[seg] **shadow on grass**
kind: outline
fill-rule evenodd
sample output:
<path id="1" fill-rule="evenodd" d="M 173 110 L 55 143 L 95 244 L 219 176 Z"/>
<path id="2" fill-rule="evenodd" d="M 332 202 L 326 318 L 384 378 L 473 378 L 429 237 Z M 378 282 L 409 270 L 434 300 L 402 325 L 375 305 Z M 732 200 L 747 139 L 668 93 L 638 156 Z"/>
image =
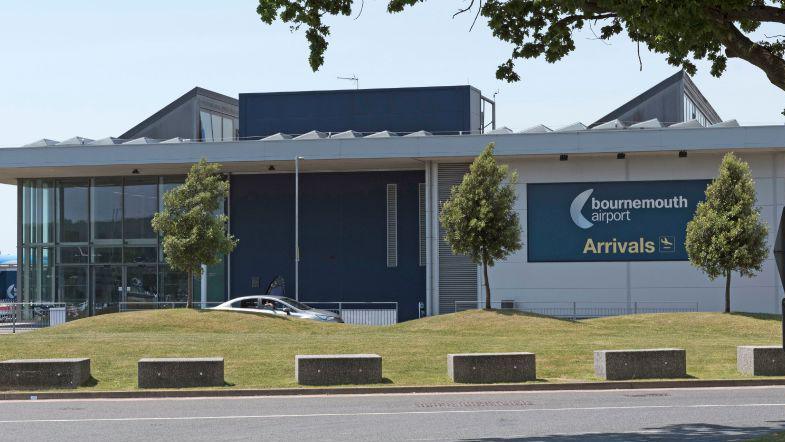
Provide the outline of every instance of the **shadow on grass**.
<path id="1" fill-rule="evenodd" d="M 81 386 L 86 387 L 94 387 L 98 385 L 99 383 L 99 381 L 95 378 L 93 376 L 89 376 L 91 377 Z"/>
<path id="2" fill-rule="evenodd" d="M 571 323 L 578 323 L 579 321 L 574 320 L 567 318 L 563 318 L 539 314 L 537 313 L 521 311 L 513 309 L 481 309 L 485 312 L 499 314 L 504 316 L 517 317 L 528 317 L 549 319 L 554 320 Z"/>
<path id="3" fill-rule="evenodd" d="M 781 321 L 783 316 L 774 314 L 754 313 L 736 312 L 732 312 L 728 315 L 745 317 L 753 319 L 764 320 L 772 320 Z"/>
<path id="4" fill-rule="evenodd" d="M 531 442 L 535 441 L 552 442 L 574 442 L 595 441 L 622 442 L 687 440 L 694 441 L 736 441 L 763 436 L 776 431 L 782 431 L 784 427 L 782 425 L 775 427 L 752 426 L 746 427 L 721 425 L 702 423 L 692 423 L 643 428 L 645 429 L 639 431 L 625 432 L 594 432 L 582 434 L 564 435 L 524 436 L 498 437 L 461 439 L 465 441 L 484 442 L 501 442 L 516 441 Z"/>

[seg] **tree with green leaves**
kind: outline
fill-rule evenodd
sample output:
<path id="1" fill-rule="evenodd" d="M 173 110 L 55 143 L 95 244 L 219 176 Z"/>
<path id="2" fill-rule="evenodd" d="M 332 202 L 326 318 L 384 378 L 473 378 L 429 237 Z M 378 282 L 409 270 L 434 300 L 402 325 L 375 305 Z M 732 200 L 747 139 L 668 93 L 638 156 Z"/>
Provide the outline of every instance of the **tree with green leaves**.
<path id="1" fill-rule="evenodd" d="M 680 1 L 644 0 L 484 0 L 471 0 L 458 3 L 455 15 L 472 12 L 475 21 L 481 16 L 486 20 L 494 37 L 512 45 L 511 55 L 496 69 L 497 78 L 513 82 L 521 79 L 515 69 L 515 60 L 542 57 L 550 63 L 557 62 L 576 49 L 574 33 L 590 25 L 599 39 L 606 40 L 624 32 L 631 40 L 667 57 L 668 63 L 682 68 L 692 75 L 697 71 L 693 60 L 708 59 L 711 63 L 711 74 L 718 77 L 725 71 L 728 57 L 742 59 L 762 70 L 773 85 L 785 91 L 785 32 L 776 32 L 771 36 L 756 37 L 754 33 L 763 24 L 785 25 L 785 0 L 702 0 Z M 257 11 L 263 21 L 270 24 L 277 20 L 291 24 L 292 31 L 303 27 L 310 46 L 309 64 L 315 71 L 323 64 L 330 28 L 323 20 L 325 16 L 350 15 L 362 9 L 365 0 L 259 0 Z M 387 0 L 387 12 L 396 14 L 425 0 Z"/>
<path id="2" fill-rule="evenodd" d="M 744 277 L 751 277 L 759 271 L 768 253 L 766 238 L 768 231 L 767 225 L 760 220 L 760 214 L 756 204 L 755 186 L 747 163 L 739 159 L 732 153 L 728 153 L 723 158 L 718 175 L 706 189 L 706 200 L 698 204 L 693 220 L 688 223 L 686 233 L 686 247 L 690 261 L 696 267 L 700 268 L 712 280 L 721 276 L 725 276 L 725 312 L 730 313 L 730 288 L 732 272 L 737 272 Z"/>
<path id="3" fill-rule="evenodd" d="M 217 214 L 222 202 L 229 195 L 229 184 L 220 173 L 220 164 L 208 163 L 204 158 L 191 167 L 184 183 L 166 192 L 163 197 L 163 210 L 155 214 L 152 221 L 152 228 L 162 235 L 162 243 L 165 260 L 172 268 L 186 273 L 188 277 L 187 294 L 187 308 L 193 307 L 193 278 L 201 275 L 203 265 L 212 265 L 220 262 L 222 256 L 231 252 L 237 246 L 237 240 L 227 232 L 228 215 Z"/>
<path id="4" fill-rule="evenodd" d="M 460 184 L 452 188 L 450 199 L 443 203 L 440 218 L 441 223 L 445 230 L 445 240 L 451 247 L 453 253 L 467 255 L 478 265 L 482 265 L 485 284 L 485 309 L 491 309 L 491 294 L 488 276 L 488 267 L 521 248 L 519 216 L 513 209 L 516 198 L 515 185 L 517 181 L 517 173 L 508 171 L 508 165 L 498 165 L 494 157 L 494 144 L 490 143 L 473 162 Z"/>

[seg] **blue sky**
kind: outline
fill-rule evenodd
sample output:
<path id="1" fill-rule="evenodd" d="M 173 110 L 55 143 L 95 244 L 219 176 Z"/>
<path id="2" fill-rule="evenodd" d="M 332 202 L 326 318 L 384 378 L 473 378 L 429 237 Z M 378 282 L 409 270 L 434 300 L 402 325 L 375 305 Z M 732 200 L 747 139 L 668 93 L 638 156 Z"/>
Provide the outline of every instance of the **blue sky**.
<path id="1" fill-rule="evenodd" d="M 494 39 L 482 21 L 469 33 L 472 16 L 450 17 L 462 2 L 431 1 L 394 16 L 385 13 L 385 1 L 367 0 L 361 17 L 331 19 L 332 37 L 324 68 L 313 74 L 307 63 L 307 45 L 301 32 L 291 33 L 286 24 L 265 25 L 257 18 L 255 0 L 214 1 L 200 0 L 138 0 L 131 2 L 88 0 L 4 0 L 0 10 L 0 53 L 4 62 L 0 74 L 0 146 L 18 146 L 43 137 L 63 139 L 76 135 L 98 138 L 122 133 L 186 91 L 197 85 L 233 96 L 243 92 L 351 88 L 353 84 L 335 77 L 358 75 L 361 88 L 466 84 L 473 84 L 489 96 L 497 91 L 499 123 L 519 130 L 541 122 L 554 128 L 577 121 L 589 123 L 676 71 L 662 56 L 640 49 L 644 70 L 640 70 L 635 45 L 622 37 L 607 43 L 596 40 L 588 29 L 576 38 L 577 51 L 557 65 L 539 60 L 519 62 L 518 68 L 524 80 L 513 85 L 495 80 L 495 66 L 509 55 L 509 46 Z M 770 85 L 762 72 L 741 61 L 730 60 L 726 74 L 718 80 L 709 75 L 707 64 L 702 64 L 694 80 L 722 117 L 738 119 L 742 124 L 782 124 L 785 93 Z M 15 187 L 0 185 L 0 253 L 15 252 Z"/>

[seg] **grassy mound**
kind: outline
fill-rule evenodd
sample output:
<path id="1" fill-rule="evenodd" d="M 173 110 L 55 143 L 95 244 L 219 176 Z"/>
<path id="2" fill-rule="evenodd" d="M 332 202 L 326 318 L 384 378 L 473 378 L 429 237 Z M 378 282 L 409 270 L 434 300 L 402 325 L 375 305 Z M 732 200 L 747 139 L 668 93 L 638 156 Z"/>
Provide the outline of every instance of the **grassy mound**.
<path id="1" fill-rule="evenodd" d="M 136 363 L 140 357 L 176 357 L 223 356 L 226 361 L 226 380 L 238 387 L 286 387 L 295 385 L 293 363 L 295 354 L 352 353 L 377 353 L 384 357 L 384 374 L 393 384 L 404 385 L 449 383 L 446 374 L 446 354 L 465 352 L 530 351 L 537 354 L 538 377 L 547 381 L 593 380 L 593 349 L 678 347 L 687 349 L 689 374 L 698 378 L 738 378 L 735 367 L 736 345 L 776 344 L 780 342 L 780 322 L 773 316 L 708 313 L 687 313 L 627 316 L 579 321 L 569 321 L 527 314 L 490 311 L 470 311 L 421 319 L 386 327 L 357 326 L 215 311 L 201 311 L 180 309 L 122 313 L 82 319 L 49 329 L 0 337 L 0 353 L 4 358 L 91 357 L 97 385 L 93 389 L 130 389 L 135 387 Z"/>

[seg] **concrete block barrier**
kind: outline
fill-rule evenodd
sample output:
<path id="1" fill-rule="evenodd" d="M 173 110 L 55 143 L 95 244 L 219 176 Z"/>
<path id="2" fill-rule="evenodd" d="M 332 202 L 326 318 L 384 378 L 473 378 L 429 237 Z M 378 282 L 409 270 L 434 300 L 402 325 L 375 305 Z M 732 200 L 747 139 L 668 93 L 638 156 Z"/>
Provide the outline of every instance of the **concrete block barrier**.
<path id="1" fill-rule="evenodd" d="M 30 359 L 8 360 L 0 362 L 0 389 L 18 389 L 75 388 L 86 384 L 91 379 L 90 358 L 67 358 L 65 359 Z"/>
<path id="2" fill-rule="evenodd" d="M 785 375 L 785 350 L 780 346 L 737 346 L 737 368 L 739 372 L 746 375 L 759 376 L 780 376 Z"/>
<path id="3" fill-rule="evenodd" d="M 682 349 L 637 349 L 635 350 L 599 350 L 594 352 L 594 363 L 596 376 L 602 379 L 613 380 L 645 379 L 674 378 L 681 378 L 686 377 L 686 351 Z"/>
<path id="4" fill-rule="evenodd" d="M 347 354 L 345 355 L 296 355 L 295 360 L 295 377 L 298 384 L 303 385 L 316 385 L 373 384 L 382 382 L 382 357 L 375 354 Z"/>
<path id="5" fill-rule="evenodd" d="M 224 359 L 220 357 L 212 357 L 210 358 L 143 358 L 138 361 L 138 388 L 172 388 L 205 387 L 224 386 Z"/>
<path id="6" fill-rule="evenodd" d="M 484 353 L 448 354 L 448 375 L 453 382 L 460 383 L 494 383 L 536 381 L 536 361 L 535 354 L 526 352 L 518 352 L 516 353 Z"/>

